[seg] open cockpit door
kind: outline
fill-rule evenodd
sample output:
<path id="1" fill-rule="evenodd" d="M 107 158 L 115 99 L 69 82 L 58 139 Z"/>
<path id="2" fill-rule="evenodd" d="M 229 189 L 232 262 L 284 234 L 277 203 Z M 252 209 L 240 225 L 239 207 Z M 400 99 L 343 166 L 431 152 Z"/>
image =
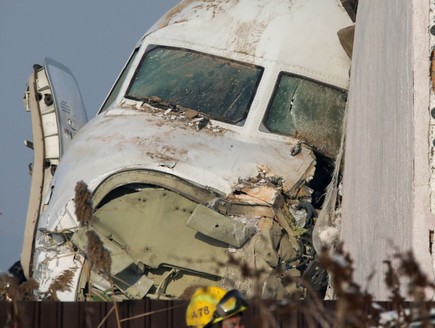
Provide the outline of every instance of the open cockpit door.
<path id="1" fill-rule="evenodd" d="M 87 121 L 86 111 L 75 78 L 67 67 L 53 60 L 46 58 L 43 66 L 34 64 L 34 70 L 28 81 L 28 86 L 24 96 L 26 110 L 31 112 L 33 142 L 26 141 L 26 145 L 34 150 L 34 157 L 30 172 L 32 177 L 21 261 L 26 276 L 30 277 L 32 273 L 32 257 L 34 240 L 39 217 L 49 199 L 50 185 L 56 168 L 69 144 L 77 132 Z"/>

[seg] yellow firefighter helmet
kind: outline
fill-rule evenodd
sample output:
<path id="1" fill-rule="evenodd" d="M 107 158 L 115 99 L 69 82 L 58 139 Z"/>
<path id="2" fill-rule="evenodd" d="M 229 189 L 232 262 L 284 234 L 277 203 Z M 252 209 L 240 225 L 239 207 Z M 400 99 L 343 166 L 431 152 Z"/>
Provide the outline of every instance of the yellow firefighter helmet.
<path id="1" fill-rule="evenodd" d="M 213 316 L 213 319 L 212 323 L 217 323 L 233 316 L 247 309 L 247 302 L 239 291 L 234 289 L 227 292 L 220 300 L 216 306 L 215 312 Z"/>
<path id="2" fill-rule="evenodd" d="M 217 286 L 209 286 L 207 287 L 202 287 L 196 290 L 192 296 L 186 311 L 186 323 L 188 327 L 200 328 L 204 327 L 213 321 L 213 316 L 215 312 L 217 303 L 223 298 L 227 291 Z"/>

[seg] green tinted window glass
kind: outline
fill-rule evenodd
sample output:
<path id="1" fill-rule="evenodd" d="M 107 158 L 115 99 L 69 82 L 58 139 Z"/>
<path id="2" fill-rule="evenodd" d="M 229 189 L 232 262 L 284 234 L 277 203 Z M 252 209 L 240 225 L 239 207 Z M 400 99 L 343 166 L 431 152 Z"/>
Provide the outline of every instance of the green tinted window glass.
<path id="1" fill-rule="evenodd" d="M 316 82 L 304 79 L 299 77 L 286 74 L 282 74 L 279 79 L 278 84 L 264 120 L 264 124 L 270 132 L 292 136 L 307 142 L 328 156 L 335 156 L 340 145 L 342 124 L 347 96 L 345 92 Z"/>
<path id="2" fill-rule="evenodd" d="M 242 123 L 246 117 L 262 74 L 263 69 L 255 66 L 187 50 L 162 47 L 156 47 L 146 53 L 137 71 L 126 96 L 136 99 L 145 99 L 151 97 L 157 97 L 167 102 L 196 110 L 214 119 L 233 124 Z"/>

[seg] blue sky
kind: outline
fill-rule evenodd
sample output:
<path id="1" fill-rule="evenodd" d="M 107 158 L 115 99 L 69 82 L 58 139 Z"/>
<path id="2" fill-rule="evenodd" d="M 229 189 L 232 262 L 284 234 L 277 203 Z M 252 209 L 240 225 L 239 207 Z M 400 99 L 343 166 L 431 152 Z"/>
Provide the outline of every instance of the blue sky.
<path id="1" fill-rule="evenodd" d="M 25 112 L 22 99 L 28 77 L 32 71 L 33 64 L 37 63 L 41 64 L 46 56 L 67 65 L 73 73 L 79 85 L 89 119 L 94 116 L 128 57 L 135 44 L 152 24 L 179 0 L 160 0 L 92 1 L 78 0 L 72 1 L 50 0 L 0 0 L 0 87 L 1 109 L 0 129 L 1 133 L 0 148 L 0 272 L 6 271 L 20 257 L 30 184 L 30 177 L 28 173 L 28 164 L 32 162 L 33 154 L 31 150 L 25 147 L 23 141 L 32 139 L 30 113 Z"/>

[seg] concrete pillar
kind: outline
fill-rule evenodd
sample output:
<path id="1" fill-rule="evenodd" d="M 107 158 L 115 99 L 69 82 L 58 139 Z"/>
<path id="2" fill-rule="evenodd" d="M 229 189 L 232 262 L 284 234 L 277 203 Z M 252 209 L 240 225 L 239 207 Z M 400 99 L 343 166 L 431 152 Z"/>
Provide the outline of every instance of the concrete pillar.
<path id="1" fill-rule="evenodd" d="M 346 131 L 345 160 L 343 187 L 343 210 L 341 239 L 355 261 L 355 279 L 365 288 L 368 276 L 374 271 L 378 272 L 368 287 L 377 300 L 386 300 L 389 296 L 384 284 L 383 273 L 386 267 L 382 262 L 397 249 L 404 252 L 412 249 L 426 273 L 433 278 L 433 268 L 431 255 L 429 251 L 429 232 L 432 228 L 433 215 L 430 211 L 430 174 L 429 155 L 430 145 L 429 130 L 430 126 L 429 107 L 429 39 L 428 29 L 429 1 L 418 1 L 365 0 L 359 2 L 354 45 Z"/>

